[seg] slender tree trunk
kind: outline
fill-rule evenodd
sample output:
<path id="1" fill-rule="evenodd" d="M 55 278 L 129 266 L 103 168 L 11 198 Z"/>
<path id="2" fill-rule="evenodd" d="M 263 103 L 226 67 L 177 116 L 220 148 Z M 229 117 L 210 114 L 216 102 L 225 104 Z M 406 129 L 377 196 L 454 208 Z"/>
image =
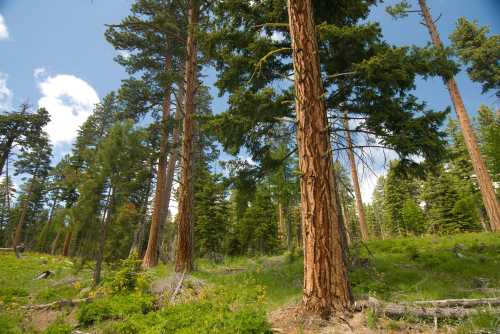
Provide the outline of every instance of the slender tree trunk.
<path id="1" fill-rule="evenodd" d="M 304 286 L 303 305 L 305 310 L 327 318 L 335 312 L 345 312 L 351 310 L 353 299 L 347 275 L 347 265 L 344 250 L 344 239 L 342 223 L 339 219 L 335 175 L 333 171 L 332 158 L 325 102 L 323 98 L 324 91 L 321 78 L 317 41 L 311 0 L 288 0 L 288 8 L 294 67 L 297 122 L 297 137 L 299 157 L 301 205 L 304 233 Z"/>
<path id="2" fill-rule="evenodd" d="M 109 222 L 109 218 L 110 216 L 109 211 L 111 204 L 111 199 L 113 196 L 113 191 L 110 186 L 107 196 L 101 219 L 101 224 L 99 244 L 98 250 L 96 258 L 96 264 L 93 277 L 93 285 L 96 286 L 100 283 L 101 277 L 102 264 L 104 255 L 105 244 L 107 236 L 107 226 Z"/>
<path id="3" fill-rule="evenodd" d="M 353 145 L 349 127 L 348 116 L 347 111 L 344 114 L 344 119 L 345 135 L 348 148 L 347 153 L 350 164 L 351 170 L 351 175 L 353 182 L 356 204 L 357 211 L 362 240 L 366 241 L 369 240 L 369 233 L 367 224 L 365 216 L 365 211 L 363 205 L 356 164 Z"/>
<path id="4" fill-rule="evenodd" d="M 51 245 L 51 255 L 55 255 L 55 251 L 61 234 L 61 229 L 59 229 L 54 240 L 53 241 Z"/>
<path id="5" fill-rule="evenodd" d="M 467 149 L 470 156 L 472 165 L 475 172 L 486 210 L 491 223 L 492 230 L 500 233 L 500 206 L 493 187 L 492 181 L 481 155 L 473 129 L 467 112 L 457 85 L 455 79 L 452 77 L 445 80 L 452 101 L 461 127 Z M 427 27 L 429 31 L 432 41 L 436 48 L 442 49 L 443 45 L 436 27 L 430 13 L 425 0 L 419 0 L 420 7 Z"/>
<path id="6" fill-rule="evenodd" d="M 22 206 L 19 220 L 17 225 L 16 228 L 13 246 L 14 250 L 21 242 L 22 234 L 22 229 L 25 223 L 27 213 L 28 209 L 28 205 L 33 191 L 33 183 L 35 182 L 35 178 L 34 176 L 30 182 L 30 183 L 25 200 L 23 202 Z"/>
<path id="7" fill-rule="evenodd" d="M 192 239 L 192 206 L 193 202 L 192 185 L 192 164 L 193 142 L 193 117 L 195 110 L 195 105 L 194 103 L 197 77 L 196 73 L 197 61 L 197 50 L 196 35 L 199 11 L 199 4 L 197 0 L 190 0 L 188 12 L 188 33 L 186 54 L 185 77 L 184 120 L 183 121 L 183 139 L 181 161 L 181 173 L 179 197 L 178 212 L 177 248 L 176 253 L 176 272 L 190 272 L 193 268 Z"/>
<path id="8" fill-rule="evenodd" d="M 147 222 L 147 213 L 149 202 L 149 198 L 151 191 L 152 186 L 154 169 L 154 161 L 151 161 L 150 166 L 150 173 L 151 177 L 148 181 L 148 184 L 144 196 L 141 201 L 141 216 L 140 220 L 139 225 L 134 233 L 132 244 L 129 252 L 129 256 L 131 256 L 135 253 L 136 256 L 141 257 L 143 248 L 144 238 Z"/>
<path id="9" fill-rule="evenodd" d="M 345 233 L 348 246 L 349 245 L 351 245 L 352 239 L 351 241 L 350 230 L 350 226 L 349 228 L 350 222 L 349 213 L 347 209 L 346 203 L 346 199 L 344 198 L 343 197 L 342 202 L 343 220 Z"/>
<path id="10" fill-rule="evenodd" d="M 181 82 L 178 89 L 177 104 L 177 109 L 175 115 L 175 122 L 173 130 L 172 140 L 172 144 L 170 148 L 170 154 L 167 166 L 166 173 L 165 200 L 165 205 L 166 209 L 164 213 L 164 217 L 162 217 L 162 221 L 166 222 L 172 194 L 173 183 L 175 172 L 176 167 L 179 155 L 179 141 L 181 126 L 180 122 L 182 118 L 182 105 L 184 98 L 184 91 L 183 82 Z M 162 243 L 158 238 L 158 253 L 161 253 Z M 163 235 L 164 225 L 162 223 L 161 233 L 160 231 L 159 236 Z"/>
<path id="11" fill-rule="evenodd" d="M 70 246 L 72 238 L 73 231 L 72 227 L 69 227 L 65 237 L 63 248 L 62 256 L 67 257 L 69 253 Z"/>
<path id="12" fill-rule="evenodd" d="M 157 177 L 156 189 L 151 223 L 148 244 L 143 261 L 143 266 L 146 268 L 150 268 L 157 265 L 158 261 L 157 246 L 159 237 L 160 225 L 163 224 L 162 219 L 165 216 L 163 212 L 169 208 L 165 208 L 165 193 L 166 173 L 167 159 L 168 137 L 168 123 L 170 115 L 171 84 L 169 83 L 164 90 L 162 114 L 162 122 L 159 159 Z M 165 70 L 170 71 L 172 64 L 172 56 L 169 52 L 166 56 L 165 66 Z"/>

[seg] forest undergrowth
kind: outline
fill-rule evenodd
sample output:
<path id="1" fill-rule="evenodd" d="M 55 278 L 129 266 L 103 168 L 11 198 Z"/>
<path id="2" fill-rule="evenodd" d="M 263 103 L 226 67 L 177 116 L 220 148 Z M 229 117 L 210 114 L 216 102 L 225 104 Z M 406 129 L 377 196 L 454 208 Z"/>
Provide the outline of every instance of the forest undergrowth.
<path id="1" fill-rule="evenodd" d="M 92 288 L 92 265 L 65 258 L 36 253 L 27 253 L 20 259 L 9 253 L 0 253 L 0 333 L 42 333 L 51 334 L 74 333 L 75 329 L 83 333 L 184 333 L 336 333 L 332 324 L 323 323 L 314 328 L 306 328 L 296 320 L 278 319 L 272 316 L 277 311 L 300 303 L 302 290 L 303 258 L 299 250 L 281 255 L 249 258 L 242 257 L 226 258 L 219 264 L 200 258 L 196 263 L 196 271 L 191 275 L 174 274 L 172 265 L 161 265 L 149 271 L 141 271 L 139 262 L 129 258 L 118 265 L 105 267 L 103 283 Z M 365 299 L 369 296 L 388 302 L 395 302 L 459 298 L 483 298 L 500 297 L 500 235 L 488 233 L 470 233 L 443 237 L 431 236 L 372 241 L 363 246 L 351 247 L 350 254 L 351 269 L 350 276 L 356 300 Z M 406 333 L 436 331 L 433 319 L 422 320 L 410 317 L 394 319 L 378 316 L 369 309 L 357 315 L 356 328 L 347 329 L 355 332 Z M 461 320 L 444 319 L 438 322 L 438 331 L 445 333 L 494 333 L 500 329 L 499 317 L 486 309 L 475 316 Z M 32 309 L 32 305 L 45 305 L 62 300 L 81 300 L 78 304 Z M 33 279 L 44 270 L 52 272 L 47 279 Z M 284 321 L 289 325 L 285 330 L 281 326 Z"/>

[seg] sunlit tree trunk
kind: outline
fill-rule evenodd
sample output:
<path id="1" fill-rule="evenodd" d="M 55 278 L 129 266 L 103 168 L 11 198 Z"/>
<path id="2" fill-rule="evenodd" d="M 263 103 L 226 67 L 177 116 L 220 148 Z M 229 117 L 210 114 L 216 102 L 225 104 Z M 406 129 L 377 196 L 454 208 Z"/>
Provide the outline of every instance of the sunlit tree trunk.
<path id="1" fill-rule="evenodd" d="M 96 264 L 93 277 L 93 285 L 96 286 L 100 283 L 101 277 L 102 264 L 104 256 L 105 245 L 107 236 L 107 229 L 109 222 L 111 216 L 109 212 L 113 195 L 113 191 L 110 186 L 108 192 L 103 210 L 100 227 L 99 242 L 98 249 L 96 257 Z"/>
<path id="2" fill-rule="evenodd" d="M 366 241 L 369 239 L 369 235 L 368 228 L 366 220 L 365 211 L 363 205 L 360 187 L 359 182 L 359 177 L 357 171 L 356 162 L 354 154 L 354 150 L 351 136 L 350 131 L 347 111 L 344 114 L 344 121 L 345 135 L 347 146 L 347 153 L 350 164 L 351 170 L 351 177 L 353 182 L 358 218 L 362 240 Z"/>
<path id="3" fill-rule="evenodd" d="M 157 173 L 157 179 L 155 195 L 153 207 L 152 220 L 150 228 L 147 248 L 143 260 L 143 267 L 150 268 L 157 265 L 158 261 L 157 245 L 159 238 L 160 225 L 163 224 L 162 217 L 166 216 L 165 210 L 169 209 L 164 207 L 166 206 L 165 195 L 166 174 L 167 160 L 168 136 L 168 125 L 170 114 L 171 85 L 169 82 L 164 89 L 162 112 L 160 146 L 159 159 Z M 165 70 L 170 71 L 172 64 L 172 55 L 167 52 L 165 63 Z"/>
<path id="4" fill-rule="evenodd" d="M 67 230 L 64 242 L 62 256 L 68 257 L 70 246 L 72 238 L 73 230 L 71 226 L 69 227 L 68 228 L 68 232 Z"/>
<path id="5" fill-rule="evenodd" d="M 499 232 L 500 230 L 500 206 L 493 187 L 492 181 L 485 164 L 481 156 L 477 141 L 467 112 L 457 85 L 455 79 L 452 77 L 445 80 L 452 101 L 461 127 L 467 149 L 470 156 L 473 168 L 475 172 L 486 210 L 493 230 Z M 429 31 L 432 41 L 436 48 L 442 49 L 443 45 L 425 0 L 419 0 L 419 4 L 427 27 Z"/>
<path id="6" fill-rule="evenodd" d="M 344 312 L 351 309 L 353 299 L 347 275 L 347 266 L 344 250 L 344 238 L 337 200 L 335 175 L 333 170 L 329 131 L 326 115 L 326 105 L 323 97 L 324 91 L 321 78 L 318 49 L 311 0 L 288 0 L 288 8 L 293 54 L 297 123 L 297 138 L 299 158 L 301 202 L 301 213 L 303 221 L 304 255 L 304 284 L 303 305 L 305 310 L 328 318 L 335 312 Z"/>
<path id="7" fill-rule="evenodd" d="M 192 183 L 193 161 L 192 163 L 193 147 L 193 117 L 195 110 L 195 105 L 194 101 L 195 97 L 197 74 L 197 51 L 196 34 L 199 11 L 199 4 L 197 0 L 189 0 L 188 19 L 188 33 L 186 53 L 185 76 L 185 86 L 184 109 L 182 150 L 181 159 L 181 175 L 180 182 L 177 227 L 176 272 L 190 272 L 193 268 L 193 256 L 192 233 L 193 225 L 192 218 L 193 204 Z"/>

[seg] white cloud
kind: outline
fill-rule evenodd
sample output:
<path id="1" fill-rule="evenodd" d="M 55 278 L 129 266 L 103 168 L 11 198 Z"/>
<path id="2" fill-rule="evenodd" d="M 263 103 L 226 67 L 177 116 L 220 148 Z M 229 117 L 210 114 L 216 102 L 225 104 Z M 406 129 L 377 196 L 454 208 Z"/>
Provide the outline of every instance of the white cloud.
<path id="1" fill-rule="evenodd" d="M 47 76 L 40 81 L 38 85 L 42 96 L 38 102 L 38 106 L 46 108 L 50 114 L 51 118 L 51 122 L 47 125 L 46 129 L 51 139 L 54 144 L 59 144 L 71 142 L 76 136 L 79 128 L 85 121 L 91 113 L 94 107 L 99 101 L 98 95 L 94 88 L 85 81 L 75 76 L 66 74 L 61 74 L 54 76 Z M 35 70 L 35 74 L 41 75 L 46 73 Z"/>
<path id="2" fill-rule="evenodd" d="M 43 67 L 38 68 L 34 69 L 33 74 L 35 78 L 40 80 L 48 74 L 47 69 Z"/>
<path id="3" fill-rule="evenodd" d="M 4 40 L 9 38 L 9 33 L 4 19 L 2 15 L 0 13 L 0 40 Z"/>
<path id="4" fill-rule="evenodd" d="M 7 108 L 11 107 L 12 95 L 12 91 L 8 88 L 7 83 L 8 75 L 4 74 L 5 73 L 0 73 L 0 111 Z"/>

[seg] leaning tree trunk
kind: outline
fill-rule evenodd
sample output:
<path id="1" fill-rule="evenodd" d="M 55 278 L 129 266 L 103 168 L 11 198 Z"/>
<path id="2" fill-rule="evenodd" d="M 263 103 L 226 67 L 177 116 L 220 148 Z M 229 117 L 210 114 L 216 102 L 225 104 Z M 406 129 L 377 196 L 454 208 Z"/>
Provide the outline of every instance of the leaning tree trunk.
<path id="1" fill-rule="evenodd" d="M 35 182 L 35 178 L 33 178 L 30 182 L 26 196 L 22 204 L 20 216 L 16 229 L 15 234 L 13 246 L 14 250 L 21 243 L 22 231 L 23 226 L 24 226 L 28 209 L 28 205 L 33 191 L 33 183 Z"/>
<path id="2" fill-rule="evenodd" d="M 169 209 L 165 207 L 165 192 L 166 174 L 167 158 L 168 136 L 168 123 L 170 115 L 171 84 L 169 82 L 164 90 L 161 127 L 161 131 L 160 148 L 156 187 L 152 218 L 147 248 L 143 261 L 143 266 L 146 268 L 150 268 L 157 265 L 158 261 L 157 246 L 159 237 L 160 225 L 164 223 L 161 220 L 164 215 L 164 211 Z M 167 72 L 170 70 L 172 65 L 172 56 L 169 52 L 166 56 L 165 68 Z"/>
<path id="3" fill-rule="evenodd" d="M 344 114 L 344 122 L 345 134 L 347 145 L 347 152 L 350 164 L 351 170 L 351 175 L 353 182 L 356 204 L 362 240 L 366 241 L 369 239 L 369 235 L 368 228 L 365 216 L 365 211 L 363 205 L 356 164 L 354 153 L 354 151 L 349 125 L 347 111 Z"/>
<path id="4" fill-rule="evenodd" d="M 188 33 L 186 53 L 185 76 L 184 119 L 183 122 L 183 137 L 181 161 L 181 173 L 179 197 L 178 212 L 177 246 L 176 255 L 176 272 L 189 272 L 193 269 L 192 238 L 192 227 L 193 229 L 192 214 L 193 197 L 192 190 L 192 164 L 193 142 L 193 116 L 195 107 L 194 103 L 196 86 L 197 49 L 196 40 L 196 34 L 199 11 L 199 4 L 197 0 L 192 0 L 189 2 L 188 17 Z"/>
<path id="5" fill-rule="evenodd" d="M 472 126 L 456 82 L 453 77 L 444 80 L 445 81 L 453 103 L 462 131 L 467 149 L 470 156 L 472 165 L 475 172 L 486 210 L 491 223 L 491 226 L 494 231 L 500 232 L 500 206 L 495 193 L 490 175 L 482 158 Z M 427 27 L 429 31 L 432 41 L 436 48 L 442 49 L 443 45 L 425 0 L 419 0 L 420 7 Z"/>
<path id="6" fill-rule="evenodd" d="M 321 78 L 318 49 L 311 0 L 288 0 L 288 8 L 294 67 L 297 122 L 297 138 L 299 158 L 301 202 L 301 210 L 304 232 L 304 284 L 303 305 L 305 310 L 328 318 L 335 312 L 346 312 L 352 308 L 353 299 L 347 275 L 347 266 L 344 250 L 345 246 L 342 225 L 339 216 L 336 189 L 336 180 L 333 171 L 332 158 L 325 102 L 323 97 L 324 91 Z"/>

